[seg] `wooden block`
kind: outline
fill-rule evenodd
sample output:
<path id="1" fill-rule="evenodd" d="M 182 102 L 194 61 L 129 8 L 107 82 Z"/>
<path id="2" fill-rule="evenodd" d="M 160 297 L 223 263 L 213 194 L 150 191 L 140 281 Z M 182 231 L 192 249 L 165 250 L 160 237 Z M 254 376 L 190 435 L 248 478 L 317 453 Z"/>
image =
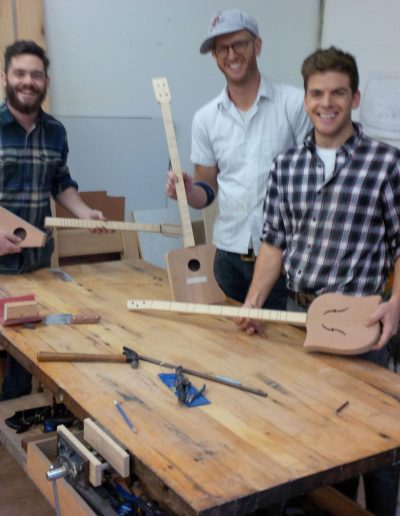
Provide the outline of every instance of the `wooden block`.
<path id="1" fill-rule="evenodd" d="M 100 454 L 123 478 L 127 478 L 129 475 L 129 454 L 124 450 L 107 434 L 90 419 L 86 418 L 84 421 L 84 440 L 100 453 Z"/>
<path id="2" fill-rule="evenodd" d="M 102 481 L 102 477 L 103 465 L 95 456 L 95 455 L 86 448 L 83 443 L 80 442 L 78 438 L 73 435 L 64 425 L 59 425 L 57 428 L 57 433 L 63 437 L 79 455 L 89 461 L 89 481 L 92 485 L 96 487 L 101 485 Z"/>
<path id="3" fill-rule="evenodd" d="M 11 319 L 22 319 L 26 318 L 39 317 L 37 303 L 34 299 L 29 301 L 23 301 L 9 302 L 4 304 L 4 313 L 3 315 L 5 323 Z"/>
<path id="4" fill-rule="evenodd" d="M 32 322 L 36 322 L 42 320 L 36 309 L 36 313 L 32 315 L 28 315 L 21 317 L 11 318 L 10 315 L 9 309 L 6 309 L 6 305 L 11 306 L 11 312 L 13 309 L 12 305 L 20 302 L 24 303 L 31 302 L 35 302 L 35 297 L 32 293 L 27 295 L 4 298 L 0 299 L 0 324 L 4 326 L 9 326 L 23 323 Z M 6 311 L 8 314 L 8 319 L 6 319 Z"/>

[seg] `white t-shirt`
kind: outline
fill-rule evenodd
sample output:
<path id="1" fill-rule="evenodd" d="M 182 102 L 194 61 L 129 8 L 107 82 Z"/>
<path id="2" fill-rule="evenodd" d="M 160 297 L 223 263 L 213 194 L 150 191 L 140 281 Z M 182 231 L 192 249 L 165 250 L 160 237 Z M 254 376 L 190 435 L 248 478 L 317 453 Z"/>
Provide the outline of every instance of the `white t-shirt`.
<path id="1" fill-rule="evenodd" d="M 197 111 L 193 119 L 191 161 L 195 164 L 206 166 L 218 166 L 218 188 L 219 212 L 215 223 L 213 240 L 218 249 L 245 254 L 252 243 L 257 255 L 259 249 L 263 223 L 262 209 L 266 193 L 268 175 L 273 159 L 280 153 L 292 147 L 302 143 L 311 126 L 308 116 L 303 109 L 304 94 L 300 89 L 290 86 L 276 84 L 262 77 L 257 98 L 253 107 L 249 110 L 251 117 L 247 124 L 230 99 L 225 88 L 220 95 Z"/>
<path id="2" fill-rule="evenodd" d="M 324 163 L 324 178 L 326 182 L 332 175 L 334 171 L 335 165 L 337 148 L 324 148 L 316 146 L 316 150 L 318 155 Z"/>

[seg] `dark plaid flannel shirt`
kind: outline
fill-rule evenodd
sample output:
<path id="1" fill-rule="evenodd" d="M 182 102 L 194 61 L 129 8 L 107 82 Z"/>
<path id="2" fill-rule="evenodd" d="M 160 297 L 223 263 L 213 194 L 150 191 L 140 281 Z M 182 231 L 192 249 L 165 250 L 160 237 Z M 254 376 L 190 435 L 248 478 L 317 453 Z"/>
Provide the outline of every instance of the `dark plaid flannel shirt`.
<path id="1" fill-rule="evenodd" d="M 72 180 L 67 165 L 68 146 L 65 129 L 62 124 L 41 110 L 34 129 L 29 133 L 17 122 L 7 107 L 5 102 L 0 107 L 0 205 L 42 230 L 44 230 L 44 218 L 50 215 L 50 198 L 57 195 L 69 187 L 78 187 L 77 183 Z M 0 257 L 0 274 L 10 274 L 26 272 L 42 267 L 48 266 L 53 248 L 53 242 L 49 230 L 45 230 L 49 235 L 45 247 L 39 248 L 24 249 L 21 254 L 12 254 Z"/>
<path id="2" fill-rule="evenodd" d="M 360 124 L 354 124 L 354 135 L 337 150 L 334 174 L 324 181 L 324 165 L 317 155 L 312 131 L 302 145 L 276 157 L 269 176 L 267 194 L 264 206 L 264 223 L 262 239 L 283 250 L 283 261 L 289 289 L 293 291 L 320 294 L 324 292 L 335 292 L 353 295 L 370 295 L 382 292 L 391 266 L 400 255 L 400 150 L 364 136 Z"/>

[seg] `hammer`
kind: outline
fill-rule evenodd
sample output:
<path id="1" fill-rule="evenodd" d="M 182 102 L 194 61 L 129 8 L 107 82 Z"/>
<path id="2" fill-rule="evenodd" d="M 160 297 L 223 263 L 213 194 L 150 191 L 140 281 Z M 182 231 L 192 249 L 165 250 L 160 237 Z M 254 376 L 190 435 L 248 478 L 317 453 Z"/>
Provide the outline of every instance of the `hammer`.
<path id="1" fill-rule="evenodd" d="M 37 354 L 37 360 L 41 362 L 107 362 L 130 363 L 132 368 L 137 368 L 139 364 L 139 358 L 146 361 L 146 357 L 139 356 L 134 350 L 123 346 L 123 355 L 111 354 L 100 354 L 78 353 L 47 352 L 43 351 L 39 351 Z"/>
<path id="2" fill-rule="evenodd" d="M 98 354 L 76 353 L 63 353 L 39 351 L 37 354 L 37 360 L 43 362 L 106 362 L 129 363 L 132 368 L 137 368 L 140 360 L 161 366 L 167 368 L 175 370 L 177 367 L 181 367 L 181 372 L 202 378 L 206 380 L 222 384 L 264 397 L 267 397 L 267 393 L 259 389 L 244 386 L 239 381 L 222 376 L 215 376 L 211 375 L 191 369 L 168 363 L 163 361 L 139 354 L 131 348 L 123 347 L 123 355 L 111 354 Z"/>

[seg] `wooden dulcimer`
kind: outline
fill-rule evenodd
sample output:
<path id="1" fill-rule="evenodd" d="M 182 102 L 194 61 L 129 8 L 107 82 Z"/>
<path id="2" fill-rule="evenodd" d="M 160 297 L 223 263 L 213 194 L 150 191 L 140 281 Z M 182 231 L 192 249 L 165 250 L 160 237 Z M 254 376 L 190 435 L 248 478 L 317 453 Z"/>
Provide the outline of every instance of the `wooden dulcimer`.
<path id="1" fill-rule="evenodd" d="M 21 242 L 18 245 L 25 248 L 34 247 L 43 247 L 46 241 L 47 237 L 46 233 L 43 232 L 23 219 L 17 216 L 8 210 L 0 206 L 0 229 L 8 231 L 21 238 Z"/>
<path id="2" fill-rule="evenodd" d="M 308 351 L 317 351 L 337 354 L 354 355 L 366 352 L 376 343 L 380 335 L 380 326 L 379 322 L 371 326 L 365 326 L 370 316 L 381 302 L 381 296 L 354 297 L 335 294 L 323 294 L 315 299 L 309 307 L 308 313 L 228 306 L 149 300 L 129 300 L 126 307 L 130 310 L 152 310 L 231 317 L 240 317 L 267 321 L 271 323 L 286 323 L 306 327 L 307 332 L 304 347 Z"/>
<path id="3" fill-rule="evenodd" d="M 171 251 L 166 256 L 167 271 L 173 297 L 176 301 L 203 303 L 222 303 L 225 299 L 225 295 L 218 285 L 213 272 L 214 260 L 216 249 L 214 245 L 206 244 L 196 246 L 190 216 L 179 156 L 170 106 L 171 96 L 166 78 L 157 78 L 152 80 L 156 99 L 160 103 L 167 141 L 171 167 L 177 178 L 176 191 L 182 227 L 184 248 Z"/>

